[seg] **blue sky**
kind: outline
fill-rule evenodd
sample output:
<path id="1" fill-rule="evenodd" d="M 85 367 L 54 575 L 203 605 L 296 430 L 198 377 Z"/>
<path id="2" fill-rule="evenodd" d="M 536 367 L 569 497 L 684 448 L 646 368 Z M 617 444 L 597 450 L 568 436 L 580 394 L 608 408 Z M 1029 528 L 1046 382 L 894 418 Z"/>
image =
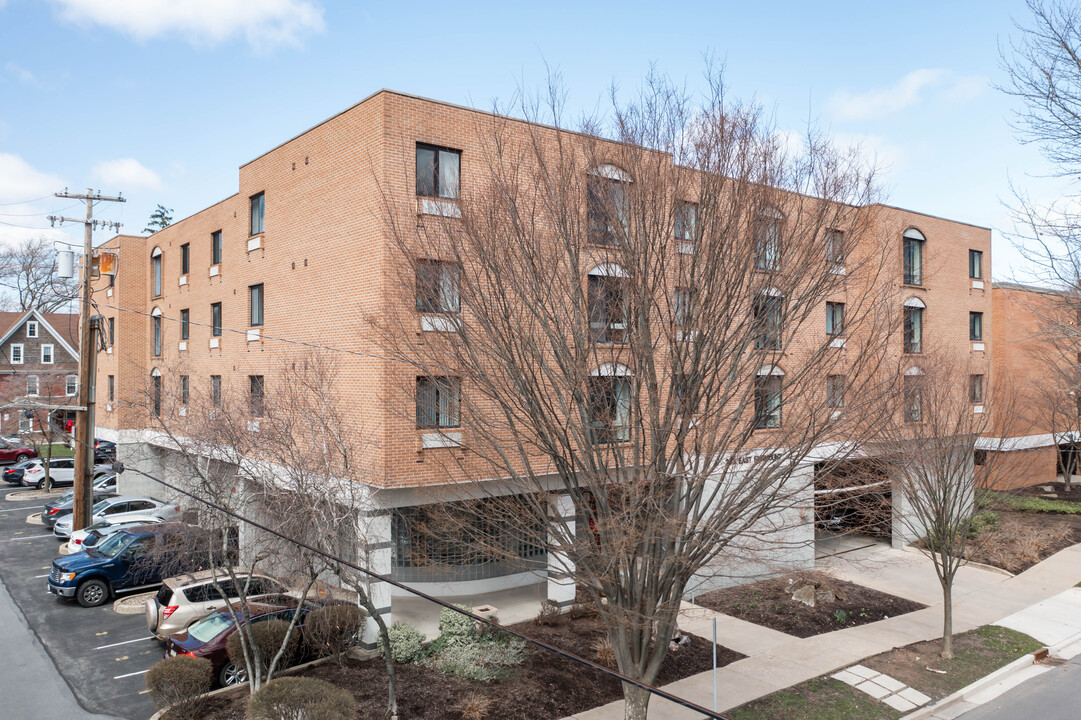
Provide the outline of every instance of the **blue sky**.
<path id="1" fill-rule="evenodd" d="M 1063 192 L 1062 183 L 1041 178 L 1049 169 L 1034 147 L 1020 145 L 1008 123 L 1013 102 L 991 86 L 1002 78 L 997 47 L 1015 33 L 1011 19 L 1027 20 L 1021 2 L 631 3 L 379 3 L 308 0 L 0 0 L 0 241 L 10 241 L 48 227 L 45 213 L 78 211 L 56 198 L 27 203 L 62 188 L 124 191 L 128 204 L 99 206 L 98 217 L 124 222 L 126 232 L 139 232 L 159 201 L 183 218 L 236 191 L 238 166 L 383 87 L 483 108 L 523 87 L 533 91 L 545 82 L 546 66 L 559 70 L 568 85 L 571 109 L 603 109 L 610 84 L 631 90 L 652 66 L 695 89 L 701 87 L 706 52 L 727 63 L 727 84 L 741 99 L 755 98 L 773 112 L 782 131 L 800 132 L 810 118 L 844 143 L 858 143 L 882 164 L 889 203 L 998 229 L 1008 228 L 1009 180 L 1042 200 Z M 1008 280 L 1018 268 L 1016 254 L 996 232 L 994 274 Z M 66 237 L 81 238 L 81 228 L 70 227 Z"/>

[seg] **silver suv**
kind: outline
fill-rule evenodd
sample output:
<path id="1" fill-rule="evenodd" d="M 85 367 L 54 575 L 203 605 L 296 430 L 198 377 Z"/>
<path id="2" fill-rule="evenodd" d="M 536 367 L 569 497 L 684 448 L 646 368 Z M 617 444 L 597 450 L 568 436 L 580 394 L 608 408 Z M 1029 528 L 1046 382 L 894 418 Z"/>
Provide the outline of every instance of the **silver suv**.
<path id="1" fill-rule="evenodd" d="M 218 584 L 231 603 L 239 603 L 239 591 L 225 572 L 219 569 L 202 571 L 166 579 L 156 596 L 145 601 L 145 614 L 148 630 L 158 638 L 163 639 L 174 633 L 181 632 L 194 622 L 213 612 L 227 609 L 227 603 L 213 583 L 215 572 L 219 578 Z M 245 572 L 235 571 L 236 581 L 242 585 L 247 582 L 247 599 L 253 602 L 266 595 L 282 595 L 299 596 L 299 592 L 292 591 L 278 580 L 261 574 L 249 575 Z"/>

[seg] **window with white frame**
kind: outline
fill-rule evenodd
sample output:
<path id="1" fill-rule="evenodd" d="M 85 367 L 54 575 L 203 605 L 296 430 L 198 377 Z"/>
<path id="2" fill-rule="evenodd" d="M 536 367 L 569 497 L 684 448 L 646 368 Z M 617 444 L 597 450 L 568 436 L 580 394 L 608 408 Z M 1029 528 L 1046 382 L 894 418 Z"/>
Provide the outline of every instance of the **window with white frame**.
<path id="1" fill-rule="evenodd" d="M 54 344 L 43 344 L 41 347 L 41 364 L 54 364 Z"/>
<path id="2" fill-rule="evenodd" d="M 78 392 L 78 375 L 67 375 L 65 379 L 65 394 L 68 396 L 75 396 Z"/>
<path id="3" fill-rule="evenodd" d="M 28 433 L 32 431 L 32 418 L 27 417 L 20 412 L 19 415 L 19 433 Z"/>
<path id="4" fill-rule="evenodd" d="M 597 268 L 588 274 L 587 298 L 589 317 L 594 340 L 599 343 L 623 343 L 626 339 L 629 315 L 629 299 L 627 289 L 628 280 L 620 267 L 618 274 L 597 274 Z"/>
<path id="5" fill-rule="evenodd" d="M 918 367 L 911 367 L 904 373 L 903 382 L 904 422 L 909 423 L 921 422 L 923 418 L 923 397 L 924 373 Z"/>
<path id="6" fill-rule="evenodd" d="M 765 366 L 756 373 L 754 388 L 754 428 L 759 429 L 769 429 L 781 427 L 782 418 L 783 390 L 783 372 L 775 366 Z"/>
<path id="7" fill-rule="evenodd" d="M 40 391 L 40 385 L 39 376 L 35 375 L 28 375 L 26 381 L 26 392 L 27 396 L 38 396 Z"/>
<path id="8" fill-rule="evenodd" d="M 605 364 L 593 372 L 587 386 L 591 428 L 591 441 L 595 444 L 607 444 L 625 442 L 630 439 L 630 419 L 632 404 L 632 383 L 631 372 L 627 367 L 617 364 Z"/>
<path id="9" fill-rule="evenodd" d="M 10 360 L 12 364 L 20 365 L 24 363 L 24 344 L 12 344 L 10 347 Z"/>
<path id="10" fill-rule="evenodd" d="M 152 269 L 153 297 L 159 297 L 162 295 L 162 250 L 159 248 L 154 248 L 152 255 Z"/>
<path id="11" fill-rule="evenodd" d="M 28 321 L 26 325 L 26 332 L 28 338 L 39 338 L 39 326 L 37 321 Z"/>

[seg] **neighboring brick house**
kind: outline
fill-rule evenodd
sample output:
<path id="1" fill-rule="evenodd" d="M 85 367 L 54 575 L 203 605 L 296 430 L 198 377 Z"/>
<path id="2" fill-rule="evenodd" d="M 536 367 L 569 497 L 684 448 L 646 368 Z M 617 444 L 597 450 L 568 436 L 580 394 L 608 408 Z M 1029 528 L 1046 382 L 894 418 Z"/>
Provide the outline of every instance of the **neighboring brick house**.
<path id="1" fill-rule="evenodd" d="M 8 406 L 23 399 L 50 405 L 74 405 L 77 388 L 79 359 L 78 350 L 78 314 L 46 313 L 31 310 L 24 312 L 0 312 L 0 393 L 0 405 Z M 12 435 L 41 432 L 33 418 L 27 418 L 15 407 L 5 407 L 0 418 L 0 432 Z M 68 410 L 57 410 L 52 417 L 53 426 L 66 431 L 68 422 L 74 420 L 74 413 Z"/>
<path id="2" fill-rule="evenodd" d="M 95 282 L 95 300 L 115 329 L 113 352 L 98 357 L 96 436 L 116 440 L 121 460 L 152 472 L 165 472 L 153 457 L 169 451 L 156 443 L 146 415 L 148 389 L 157 386 L 172 394 L 226 387 L 245 393 L 273 375 L 282 360 L 282 347 L 272 337 L 362 351 L 335 356 L 341 385 L 335 390 L 357 425 L 350 430 L 371 441 L 365 457 L 376 469 L 372 483 L 386 519 L 373 539 L 374 568 L 414 583 L 424 583 L 423 570 L 403 565 L 400 552 L 411 541 L 389 511 L 460 497 L 451 460 L 463 458 L 452 433 L 435 432 L 420 422 L 419 398 L 405 398 L 400 390 L 411 383 L 410 371 L 380 356 L 367 319 L 408 312 L 419 333 L 430 329 L 422 312 L 403 306 L 393 287 L 399 264 L 389 244 L 383 218 L 383 192 L 388 192 L 409 223 L 453 211 L 453 201 L 434 200 L 418 192 L 417 168 L 419 153 L 449 153 L 441 171 L 458 173 L 449 184 L 480 184 L 484 171 L 476 128 L 504 121 L 491 114 L 384 90 L 240 167 L 239 192 L 147 238 L 120 236 L 105 245 L 120 251 L 120 271 L 112 287 L 106 278 Z M 993 340 L 972 329 L 991 316 L 990 229 L 878 204 L 861 209 L 870 217 L 875 242 L 890 250 L 895 263 L 887 282 L 899 291 L 910 330 L 920 341 L 890 351 L 918 373 L 925 338 L 964 354 L 977 376 L 989 379 Z M 430 589 L 449 594 L 467 594 L 538 581 L 535 573 L 501 574 L 480 566 L 459 583 L 432 576 Z M 161 494 L 155 485 L 127 472 L 120 480 L 126 492 Z M 813 533 L 809 517 L 801 532 L 813 542 L 791 553 L 803 567 L 814 564 Z M 389 591 L 376 601 L 389 604 Z M 511 119 L 511 129 L 525 124 Z"/>

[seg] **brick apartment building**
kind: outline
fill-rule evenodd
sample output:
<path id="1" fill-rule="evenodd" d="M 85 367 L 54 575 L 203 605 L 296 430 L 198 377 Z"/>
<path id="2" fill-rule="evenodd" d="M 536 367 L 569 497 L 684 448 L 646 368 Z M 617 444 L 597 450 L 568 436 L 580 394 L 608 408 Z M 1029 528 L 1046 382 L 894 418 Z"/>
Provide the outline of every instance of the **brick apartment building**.
<path id="1" fill-rule="evenodd" d="M 356 433 L 369 439 L 384 522 L 374 525 L 375 569 L 442 594 L 461 595 L 542 582 L 544 574 L 480 565 L 452 575 L 408 566 L 408 526 L 397 520 L 419 505 L 459 497 L 446 459 L 460 453 L 461 434 L 443 427 L 437 433 L 415 421 L 431 408 L 412 408 L 424 400 L 401 391 L 410 373 L 382 358 L 365 318 L 385 316 L 401 304 L 393 287 L 399 266 L 383 220 L 382 192 L 413 211 L 411 222 L 453 215 L 456 192 L 484 172 L 476 127 L 502 120 L 483 112 L 384 90 L 241 166 L 237 193 L 147 238 L 120 236 L 105 244 L 120 253 L 120 270 L 114 284 L 99 280 L 94 294 L 113 329 L 114 346 L 98 359 L 98 436 L 117 440 L 119 459 L 154 472 L 165 472 L 145 413 L 162 393 L 262 393 L 263 384 L 288 357 L 289 349 L 274 337 L 358 351 L 335 356 L 342 385 L 336 391 L 357 425 Z M 992 339 L 983 332 L 992 315 L 989 229 L 883 205 L 862 208 L 873 217 L 874 242 L 889 249 L 895 266 L 888 280 L 906 316 L 905 346 L 899 332 L 894 354 L 907 357 L 908 372 L 919 372 L 922 347 L 932 341 L 963 354 L 983 382 L 990 382 Z M 787 559 L 806 568 L 815 562 L 811 519 L 802 530 L 810 542 Z M 161 495 L 160 489 L 127 474 L 121 479 L 122 491 Z M 436 321 L 410 308 L 418 332 L 438 330 Z M 390 592 L 383 592 L 376 600 L 389 608 Z M 549 585 L 549 594 L 565 592 Z"/>
<path id="2" fill-rule="evenodd" d="M 44 415 L 39 412 L 28 418 L 16 405 L 30 408 L 36 405 L 72 406 L 78 389 L 78 314 L 46 313 L 31 311 L 0 313 L 0 350 L 2 366 L 0 373 L 0 405 L 5 406 L 0 417 L 0 433 L 7 435 L 26 435 L 42 432 L 37 424 Z M 63 431 L 74 418 L 73 411 L 58 410 L 51 414 L 53 426 Z"/>

